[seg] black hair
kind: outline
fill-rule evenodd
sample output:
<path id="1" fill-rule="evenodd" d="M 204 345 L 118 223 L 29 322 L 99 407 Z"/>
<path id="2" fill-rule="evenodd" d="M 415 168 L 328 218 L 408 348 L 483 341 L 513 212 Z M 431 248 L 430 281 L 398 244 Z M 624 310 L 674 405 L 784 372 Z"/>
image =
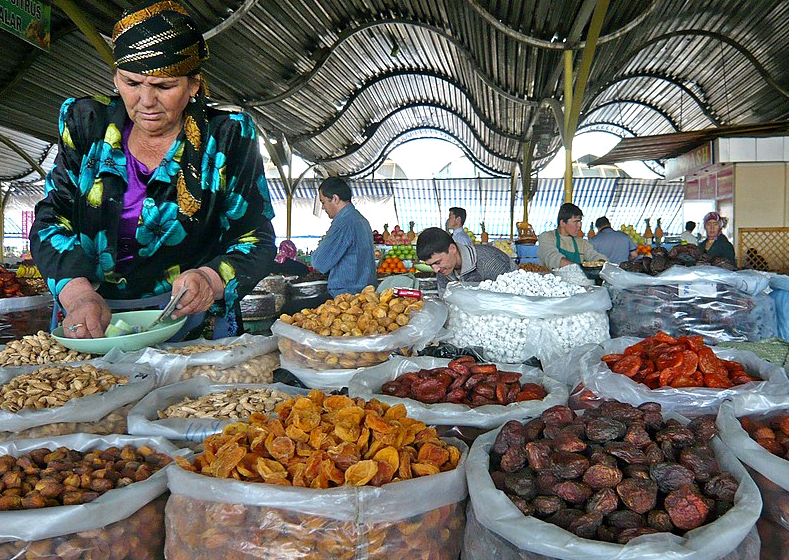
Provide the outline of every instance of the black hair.
<path id="1" fill-rule="evenodd" d="M 352 197 L 351 189 L 345 180 L 339 177 L 330 177 L 324 180 L 323 180 L 319 187 L 320 192 L 327 198 L 332 198 L 332 196 L 336 194 L 342 202 L 343 201 L 350 202 Z"/>
<path id="2" fill-rule="evenodd" d="M 461 220 L 461 225 L 464 225 L 466 220 L 467 214 L 465 209 L 460 207 L 453 207 L 449 208 L 449 213 L 451 213 Z"/>
<path id="3" fill-rule="evenodd" d="M 579 207 L 571 203 L 564 203 L 560 208 L 558 213 L 557 224 L 558 225 L 562 222 L 568 222 L 571 218 L 576 217 L 583 218 L 583 213 Z"/>
<path id="4" fill-rule="evenodd" d="M 450 245 L 456 245 L 451 236 L 444 229 L 434 227 L 424 229 L 417 238 L 417 255 L 420 260 L 426 261 L 432 258 L 434 254 L 441 253 L 447 253 Z"/>
<path id="5" fill-rule="evenodd" d="M 692 232 L 695 228 L 697 224 L 693 221 L 687 221 L 685 225 L 685 230 L 689 232 Z"/>
<path id="6" fill-rule="evenodd" d="M 610 222 L 606 216 L 602 216 L 597 219 L 595 223 L 595 228 L 600 229 L 604 227 L 609 227 L 611 226 Z"/>

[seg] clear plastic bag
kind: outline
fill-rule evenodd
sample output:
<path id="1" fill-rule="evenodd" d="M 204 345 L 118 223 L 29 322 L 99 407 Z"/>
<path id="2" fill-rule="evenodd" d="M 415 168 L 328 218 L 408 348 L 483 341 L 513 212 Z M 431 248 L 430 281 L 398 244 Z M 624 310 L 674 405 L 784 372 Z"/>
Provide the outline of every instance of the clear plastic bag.
<path id="1" fill-rule="evenodd" d="M 713 522 L 689 531 L 682 537 L 669 533 L 660 533 L 638 537 L 623 545 L 581 538 L 557 526 L 523 514 L 502 491 L 496 489 L 489 473 L 489 453 L 500 429 L 484 434 L 476 439 L 469 454 L 466 470 L 474 521 L 470 519 L 466 530 L 463 556 L 465 560 L 511 559 L 526 560 L 543 560 L 554 558 L 565 560 L 609 560 L 613 558 L 621 560 L 759 560 L 758 537 L 754 529 L 762 504 L 758 489 L 744 468 L 726 446 L 715 438 L 711 443 L 721 468 L 730 472 L 739 482 L 733 508 Z M 669 413 L 664 416 L 687 422 L 685 418 Z"/>
<path id="2" fill-rule="evenodd" d="M 205 560 L 219 558 L 258 558 L 268 560 L 290 560 L 328 558 L 335 560 L 389 560 L 393 558 L 429 558 L 437 560 L 457 560 L 462 536 L 467 491 L 465 477 L 466 445 L 457 440 L 451 442 L 464 452 L 455 470 L 374 487 L 355 487 L 345 486 L 324 490 L 282 486 L 213 478 L 185 471 L 176 466 L 168 470 L 168 485 L 172 494 L 166 513 L 167 538 L 165 552 L 169 560 Z"/>
<path id="3" fill-rule="evenodd" d="M 139 528 L 139 524 L 117 525 L 114 533 L 103 531 L 107 526 L 125 520 L 164 493 L 167 488 L 166 471 L 172 467 L 168 465 L 145 480 L 109 491 L 89 503 L 79 505 L 42 508 L 38 509 L 0 512 L 0 543 L 0 547 L 11 547 L 20 545 L 36 550 L 50 550 L 49 546 L 75 539 L 74 547 L 81 548 L 106 545 L 102 540 L 114 534 L 130 540 L 143 536 L 132 532 L 132 528 Z M 182 452 L 163 438 L 145 438 L 122 435 L 99 436 L 88 434 L 72 434 L 60 437 L 19 440 L 0 444 L 0 455 L 11 455 L 16 457 L 38 448 L 46 447 L 54 450 L 61 446 L 80 451 L 86 451 L 124 445 L 148 446 L 159 452 L 173 456 Z M 160 542 L 164 530 L 163 524 L 145 528 L 149 541 Z M 29 553 L 24 558 L 39 558 Z M 131 560 L 132 556 L 121 556 Z M 38 543 L 44 540 L 48 543 Z"/>
<path id="4" fill-rule="evenodd" d="M 352 378 L 349 385 L 349 395 L 353 398 L 360 397 L 366 400 L 375 398 L 392 406 L 401 403 L 407 408 L 408 416 L 428 424 L 469 426 L 487 428 L 497 427 L 512 419 L 519 420 L 539 415 L 544 410 L 558 404 L 566 404 L 568 395 L 566 386 L 550 378 L 546 378 L 539 369 L 520 364 L 497 364 L 500 371 L 514 371 L 522 374 L 521 383 L 533 382 L 542 385 L 549 394 L 542 400 L 517 402 L 506 406 L 488 405 L 472 408 L 467 405 L 446 403 L 425 404 L 412 399 L 393 397 L 379 392 L 383 383 L 394 379 L 403 373 L 446 366 L 450 360 L 430 357 L 419 357 L 407 358 L 395 356 L 387 362 L 378 366 L 363 369 Z"/>
<path id="5" fill-rule="evenodd" d="M 613 305 L 609 314 L 611 335 L 648 337 L 660 329 L 673 336 L 701 335 L 709 345 L 730 341 L 753 341 L 776 336 L 777 328 L 775 301 L 765 293 L 769 280 L 765 275 L 751 271 L 730 271 L 712 266 L 688 267 L 675 266 L 656 276 L 623 271 L 618 267 L 605 265 L 600 275 L 606 282 Z"/>
<path id="6" fill-rule="evenodd" d="M 308 391 L 281 384 L 266 385 L 254 384 L 216 384 L 204 377 L 198 377 L 154 390 L 133 407 L 128 416 L 128 430 L 130 434 L 141 436 L 161 437 L 180 442 L 201 442 L 209 435 L 221 432 L 224 426 L 237 420 L 202 418 L 159 418 L 158 412 L 187 397 L 194 398 L 213 393 L 239 388 L 247 388 L 256 389 L 267 388 L 294 395 L 305 395 Z"/>
<path id="7" fill-rule="evenodd" d="M 426 300 L 421 310 L 411 315 L 409 323 L 387 335 L 338 337 L 322 336 L 311 331 L 290 325 L 278 320 L 271 327 L 272 334 L 278 337 L 280 351 L 285 359 L 292 363 L 315 370 L 340 369 L 354 369 L 360 367 L 375 365 L 384 361 L 397 349 L 404 349 L 418 351 L 434 340 L 446 320 L 447 314 L 446 306 L 440 301 Z"/>
<path id="8" fill-rule="evenodd" d="M 296 362 L 292 362 L 283 357 L 280 360 L 280 367 L 290 372 L 295 376 L 307 387 L 327 391 L 339 390 L 348 386 L 353 376 L 366 368 L 316 370 L 302 366 Z"/>
<path id="9" fill-rule="evenodd" d="M 113 411 L 98 420 L 86 422 L 58 422 L 29 428 L 16 432 L 0 432 L 0 442 L 22 439 L 50 437 L 78 433 L 86 433 L 100 435 L 118 434 L 129 433 L 127 427 L 127 416 L 134 405 L 130 403 Z"/>
<path id="10" fill-rule="evenodd" d="M 98 368 L 105 369 L 118 376 L 126 377 L 130 380 L 124 385 L 118 385 L 107 391 L 69 400 L 62 406 L 53 408 L 23 409 L 16 413 L 0 410 L 0 437 L 16 439 L 16 434 L 32 428 L 64 423 L 76 427 L 77 423 L 100 423 L 105 417 L 131 403 L 136 402 L 153 389 L 155 381 L 155 371 L 151 366 L 144 364 L 116 364 L 96 360 L 89 363 Z M 10 374 L 4 371 L 0 376 L 0 384 L 6 383 L 18 373 Z M 56 367 L 69 368 L 68 364 Z"/>
<path id="11" fill-rule="evenodd" d="M 456 284 L 449 284 L 444 294 L 444 300 L 449 308 L 448 335 L 443 339 L 459 347 L 482 347 L 485 360 L 508 363 L 520 363 L 534 356 L 545 362 L 555 359 L 574 347 L 588 343 L 597 343 L 609 338 L 608 318 L 606 312 L 612 306 L 607 291 L 602 288 L 588 288 L 586 292 L 566 297 L 547 297 L 525 296 L 473 289 Z"/>
<path id="12" fill-rule="evenodd" d="M 783 368 L 759 358 L 751 352 L 726 349 L 713 348 L 714 353 L 721 358 L 742 363 L 745 367 L 746 372 L 762 379 L 762 381 L 748 383 L 728 389 L 718 389 L 702 387 L 673 388 L 665 387 L 653 390 L 642 384 L 635 382 L 627 376 L 612 372 L 606 363 L 600 361 L 603 355 L 622 352 L 626 348 L 642 339 L 625 337 L 608 340 L 586 353 L 577 363 L 577 379 L 596 396 L 605 399 L 615 399 L 637 406 L 645 402 L 652 401 L 660 403 L 665 411 L 671 411 L 691 417 L 706 414 L 716 414 L 721 403 L 726 399 L 739 394 L 753 393 L 760 395 L 789 395 L 789 381 Z"/>
<path id="13" fill-rule="evenodd" d="M 273 371 L 279 367 L 279 356 L 276 337 L 244 334 L 240 336 L 213 340 L 200 339 L 162 345 L 130 353 L 126 353 L 114 350 L 105 355 L 105 359 L 117 363 L 147 363 L 155 368 L 157 375 L 157 386 L 160 387 L 197 376 L 207 377 L 218 383 L 258 383 L 263 384 L 273 382 Z"/>

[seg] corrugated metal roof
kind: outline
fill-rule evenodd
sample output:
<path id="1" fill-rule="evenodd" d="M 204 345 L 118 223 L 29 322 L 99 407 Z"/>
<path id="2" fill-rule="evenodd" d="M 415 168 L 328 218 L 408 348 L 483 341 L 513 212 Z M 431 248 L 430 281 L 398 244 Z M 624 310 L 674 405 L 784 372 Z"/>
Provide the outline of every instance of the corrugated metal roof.
<path id="1" fill-rule="evenodd" d="M 184 0 L 209 40 L 211 57 L 204 69 L 215 100 L 238 105 L 252 112 L 269 133 L 286 136 L 297 153 L 337 174 L 365 174 L 393 148 L 417 135 L 451 138 L 484 170 L 505 176 L 521 155 L 523 140 L 536 136 L 535 167 L 546 165 L 560 144 L 555 122 L 541 103 L 545 99 L 563 100 L 563 49 L 582 48 L 595 0 Z M 610 0 L 582 104 L 579 130 L 607 130 L 625 137 L 651 136 L 731 125 L 777 121 L 789 118 L 789 67 L 785 63 L 789 32 L 789 3 L 782 0 L 751 0 L 744 9 L 741 0 Z M 68 96 L 110 93 L 112 72 L 58 6 L 52 4 L 52 52 L 44 53 L 8 33 L 0 33 L 0 125 L 49 143 L 56 138 L 58 106 Z M 106 37 L 128 1 L 76 2 L 88 20 Z M 8 180 L 25 171 L 6 157 L 0 158 L 0 179 Z"/>

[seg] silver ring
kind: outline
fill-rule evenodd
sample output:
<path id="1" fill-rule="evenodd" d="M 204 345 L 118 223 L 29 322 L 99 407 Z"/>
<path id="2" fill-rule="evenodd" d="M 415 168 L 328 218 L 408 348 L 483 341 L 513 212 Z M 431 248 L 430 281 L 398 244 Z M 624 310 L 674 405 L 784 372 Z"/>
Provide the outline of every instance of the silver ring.
<path id="1" fill-rule="evenodd" d="M 70 332 L 74 332 L 81 327 L 84 326 L 82 323 L 77 323 L 67 327 Z"/>

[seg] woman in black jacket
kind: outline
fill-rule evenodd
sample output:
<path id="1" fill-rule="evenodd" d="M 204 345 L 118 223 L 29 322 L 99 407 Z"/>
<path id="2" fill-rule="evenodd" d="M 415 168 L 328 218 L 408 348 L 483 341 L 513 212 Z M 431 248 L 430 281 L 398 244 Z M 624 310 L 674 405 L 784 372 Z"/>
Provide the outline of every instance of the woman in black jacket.
<path id="1" fill-rule="evenodd" d="M 726 259 L 730 264 L 735 265 L 735 255 L 733 246 L 722 232 L 724 225 L 724 220 L 718 212 L 708 212 L 704 218 L 704 227 L 707 234 L 707 238 L 699 244 L 701 251 L 710 260 L 718 257 Z"/>

